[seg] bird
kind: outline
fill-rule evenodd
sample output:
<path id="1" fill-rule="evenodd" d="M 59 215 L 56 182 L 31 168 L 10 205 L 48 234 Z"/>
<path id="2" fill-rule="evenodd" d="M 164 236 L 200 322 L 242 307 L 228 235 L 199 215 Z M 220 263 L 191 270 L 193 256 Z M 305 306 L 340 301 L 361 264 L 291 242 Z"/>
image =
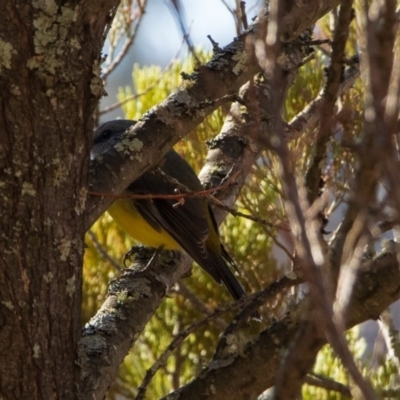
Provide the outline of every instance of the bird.
<path id="1" fill-rule="evenodd" d="M 141 199 L 122 197 L 115 200 L 107 211 L 117 224 L 132 237 L 147 247 L 184 251 L 218 283 L 225 285 L 233 299 L 238 300 L 247 294 L 235 276 L 231 269 L 238 269 L 235 263 L 222 244 L 213 210 L 205 198 L 197 197 L 187 197 L 181 203 L 174 199 L 161 198 Z M 177 183 L 194 192 L 203 191 L 201 183 L 191 166 L 172 148 L 165 156 L 158 168 L 161 173 L 155 169 L 146 172 L 128 186 L 123 194 L 150 194 L 154 195 L 177 194 Z M 119 137 L 137 122 L 133 120 L 119 119 L 103 123 L 95 130 L 91 158 L 96 157 L 108 149 L 111 138 Z"/>

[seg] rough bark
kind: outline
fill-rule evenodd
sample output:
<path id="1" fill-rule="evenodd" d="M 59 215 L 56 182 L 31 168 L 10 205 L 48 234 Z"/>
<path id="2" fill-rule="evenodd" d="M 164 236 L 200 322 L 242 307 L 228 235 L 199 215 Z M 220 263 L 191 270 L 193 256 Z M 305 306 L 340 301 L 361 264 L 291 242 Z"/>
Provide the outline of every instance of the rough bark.
<path id="1" fill-rule="evenodd" d="M 98 74 L 105 30 L 110 20 L 111 10 L 118 4 L 116 0 L 73 2 L 38 1 L 34 2 L 7 0 L 0 2 L 0 191 L 0 294 L 0 399 L 76 399 L 76 382 L 78 370 L 75 360 L 75 351 L 80 332 L 82 261 L 89 148 L 91 144 L 92 114 L 103 90 Z"/>

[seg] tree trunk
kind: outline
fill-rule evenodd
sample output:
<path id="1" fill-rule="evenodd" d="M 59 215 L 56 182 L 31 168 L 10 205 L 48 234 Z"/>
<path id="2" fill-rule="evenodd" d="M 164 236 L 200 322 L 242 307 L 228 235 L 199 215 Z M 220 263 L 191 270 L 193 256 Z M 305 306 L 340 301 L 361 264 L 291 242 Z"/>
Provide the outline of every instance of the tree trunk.
<path id="1" fill-rule="evenodd" d="M 33 2 L 7 0 L 0 2 L 0 177 L 0 252 L 0 399 L 76 399 L 76 382 L 78 370 L 74 355 L 80 331 L 81 280 L 88 158 L 93 120 L 92 115 L 103 89 L 99 75 L 100 61 L 99 57 L 105 34 L 104 28 L 111 20 L 110 9 L 116 6 L 117 0 L 74 2 L 37 1 Z"/>

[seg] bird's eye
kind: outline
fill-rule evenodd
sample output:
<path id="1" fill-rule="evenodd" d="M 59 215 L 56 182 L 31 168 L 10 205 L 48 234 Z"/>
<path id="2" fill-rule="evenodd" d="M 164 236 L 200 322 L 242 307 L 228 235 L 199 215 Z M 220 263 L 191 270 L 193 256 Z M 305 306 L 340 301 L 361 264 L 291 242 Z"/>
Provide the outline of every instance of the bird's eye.
<path id="1" fill-rule="evenodd" d="M 113 133 L 113 131 L 111 130 L 106 130 L 102 133 L 101 140 L 103 142 L 109 141 L 108 140 L 108 138 L 109 140 Z"/>

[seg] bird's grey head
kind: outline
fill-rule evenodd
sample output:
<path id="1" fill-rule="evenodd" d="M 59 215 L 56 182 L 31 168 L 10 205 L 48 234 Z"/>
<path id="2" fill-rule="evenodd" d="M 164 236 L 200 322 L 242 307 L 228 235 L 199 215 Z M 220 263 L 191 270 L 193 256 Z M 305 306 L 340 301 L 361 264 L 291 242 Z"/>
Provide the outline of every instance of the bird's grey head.
<path id="1" fill-rule="evenodd" d="M 106 122 L 102 124 L 95 130 L 93 140 L 93 144 L 91 152 L 91 159 L 93 159 L 99 155 L 107 151 L 112 146 L 117 143 L 120 139 L 123 133 L 129 129 L 132 126 L 136 124 L 136 121 L 130 120 L 121 119 L 119 120 L 114 120 Z"/>

